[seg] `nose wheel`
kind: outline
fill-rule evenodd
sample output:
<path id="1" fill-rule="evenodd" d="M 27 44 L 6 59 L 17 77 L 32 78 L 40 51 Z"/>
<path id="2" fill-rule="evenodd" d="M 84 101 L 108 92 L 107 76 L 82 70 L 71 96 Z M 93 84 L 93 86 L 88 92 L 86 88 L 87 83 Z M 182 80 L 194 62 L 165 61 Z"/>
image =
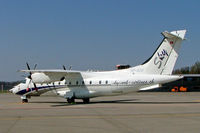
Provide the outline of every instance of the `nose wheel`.
<path id="1" fill-rule="evenodd" d="M 28 103 L 28 99 L 26 98 L 30 98 L 30 96 L 26 96 L 24 95 L 22 96 L 21 97 L 22 103 Z"/>
<path id="2" fill-rule="evenodd" d="M 22 103 L 28 103 L 28 99 L 22 99 Z"/>

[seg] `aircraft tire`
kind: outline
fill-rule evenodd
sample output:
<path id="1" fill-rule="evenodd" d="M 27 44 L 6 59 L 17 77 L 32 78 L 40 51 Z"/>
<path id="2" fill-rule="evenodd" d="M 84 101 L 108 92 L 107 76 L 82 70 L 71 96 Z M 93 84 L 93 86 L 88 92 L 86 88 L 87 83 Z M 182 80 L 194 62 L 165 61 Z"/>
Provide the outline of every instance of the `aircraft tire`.
<path id="1" fill-rule="evenodd" d="M 85 98 L 81 100 L 83 100 L 83 103 L 87 104 L 88 102 L 89 104 L 90 100 L 89 98 Z"/>
<path id="2" fill-rule="evenodd" d="M 28 99 L 22 99 L 22 103 L 28 103 Z"/>
<path id="3" fill-rule="evenodd" d="M 67 98 L 67 102 L 70 103 L 74 103 L 75 101 L 75 99 L 73 98 Z"/>

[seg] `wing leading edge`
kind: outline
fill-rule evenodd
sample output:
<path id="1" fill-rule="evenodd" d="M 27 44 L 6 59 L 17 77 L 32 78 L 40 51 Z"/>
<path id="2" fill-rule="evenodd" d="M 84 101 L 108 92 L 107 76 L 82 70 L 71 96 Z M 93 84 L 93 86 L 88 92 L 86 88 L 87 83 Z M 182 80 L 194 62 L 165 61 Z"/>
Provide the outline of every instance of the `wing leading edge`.
<path id="1" fill-rule="evenodd" d="M 59 81 L 64 77 L 68 76 L 73 77 L 81 77 L 81 72 L 79 71 L 65 70 L 61 70 L 57 69 L 59 70 L 21 70 L 21 72 L 32 73 L 31 76 L 32 79 L 34 83 L 49 83 Z"/>

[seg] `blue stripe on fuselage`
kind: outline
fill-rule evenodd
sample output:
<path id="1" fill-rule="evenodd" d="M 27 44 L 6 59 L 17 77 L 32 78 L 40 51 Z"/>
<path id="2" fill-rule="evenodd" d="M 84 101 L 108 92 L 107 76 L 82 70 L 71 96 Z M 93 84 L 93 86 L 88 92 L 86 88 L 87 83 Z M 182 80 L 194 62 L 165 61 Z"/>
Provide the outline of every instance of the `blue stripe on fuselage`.
<path id="1" fill-rule="evenodd" d="M 61 87 L 65 85 L 58 85 L 56 86 L 45 86 L 37 87 L 37 89 L 35 88 L 29 88 L 28 90 L 26 89 L 21 90 L 16 93 L 18 95 L 23 95 L 32 91 L 38 90 L 39 91 L 46 88 L 53 88 L 51 87 L 56 88 Z"/>

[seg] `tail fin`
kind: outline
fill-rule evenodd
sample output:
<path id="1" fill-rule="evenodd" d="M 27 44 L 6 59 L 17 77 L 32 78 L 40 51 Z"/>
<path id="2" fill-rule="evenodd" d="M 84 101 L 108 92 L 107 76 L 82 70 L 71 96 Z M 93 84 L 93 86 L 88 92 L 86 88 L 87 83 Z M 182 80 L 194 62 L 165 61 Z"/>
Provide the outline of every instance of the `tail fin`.
<path id="1" fill-rule="evenodd" d="M 177 31 L 173 31 L 169 33 L 169 32 L 166 31 L 161 33 L 164 37 L 163 41 L 161 43 L 157 49 L 151 57 L 141 65 L 132 68 L 135 73 L 148 74 L 171 74 L 175 65 L 176 61 L 178 57 L 178 53 L 181 46 L 181 43 L 184 39 L 185 33 L 186 35 L 186 30 L 181 30 Z"/>

